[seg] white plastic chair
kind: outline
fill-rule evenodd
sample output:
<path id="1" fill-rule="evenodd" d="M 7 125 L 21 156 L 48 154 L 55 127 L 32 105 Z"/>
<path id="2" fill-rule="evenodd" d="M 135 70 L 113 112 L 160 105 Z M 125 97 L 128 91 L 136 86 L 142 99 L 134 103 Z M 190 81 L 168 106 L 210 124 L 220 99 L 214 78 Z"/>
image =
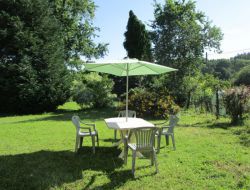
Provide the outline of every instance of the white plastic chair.
<path id="1" fill-rule="evenodd" d="M 161 152 L 160 151 L 161 136 L 164 135 L 166 139 L 166 145 L 169 145 L 169 136 L 171 137 L 173 146 L 173 149 L 176 150 L 174 135 L 174 128 L 177 124 L 179 120 L 178 116 L 176 115 L 170 115 L 169 126 L 165 125 L 166 123 L 167 122 L 156 124 L 154 125 L 159 128 L 159 129 L 156 134 L 157 138 L 157 153 Z"/>
<path id="2" fill-rule="evenodd" d="M 136 112 L 131 110 L 128 110 L 128 117 L 136 118 Z M 126 110 L 123 110 L 118 113 L 118 117 L 126 117 Z M 117 137 L 117 130 L 114 130 L 114 138 L 116 141 Z"/>
<path id="3" fill-rule="evenodd" d="M 151 161 L 151 165 L 153 165 L 155 164 L 156 169 L 156 173 L 158 173 L 158 166 L 155 148 L 154 147 L 155 136 L 157 129 L 158 128 L 146 127 L 145 128 L 141 128 L 131 129 L 130 133 L 130 137 L 133 134 L 135 135 L 135 143 L 130 143 L 129 140 L 131 138 L 127 136 L 125 139 L 124 148 L 124 163 L 127 164 L 128 150 L 129 149 L 133 150 L 132 151 L 132 173 L 134 176 L 135 170 L 135 164 L 136 154 L 137 152 L 144 153 L 150 153 Z"/>
<path id="4" fill-rule="evenodd" d="M 95 127 L 96 127 L 94 123 L 85 123 L 81 122 L 79 116 L 73 116 L 72 119 L 72 121 L 76 128 L 76 137 L 75 148 L 75 152 L 77 152 L 80 147 L 81 147 L 83 142 L 83 138 L 86 137 L 90 136 L 92 139 L 92 143 L 93 153 L 95 153 L 95 137 L 98 145 L 99 147 L 99 142 L 98 133 Z M 82 125 L 84 126 L 81 126 Z"/>

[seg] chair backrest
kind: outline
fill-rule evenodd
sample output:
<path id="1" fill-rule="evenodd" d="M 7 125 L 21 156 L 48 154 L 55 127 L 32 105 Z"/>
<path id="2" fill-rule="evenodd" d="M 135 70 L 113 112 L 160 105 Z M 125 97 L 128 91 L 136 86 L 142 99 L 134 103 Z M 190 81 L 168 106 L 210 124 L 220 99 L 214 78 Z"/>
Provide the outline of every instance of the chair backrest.
<path id="1" fill-rule="evenodd" d="M 136 112 L 131 110 L 128 110 L 128 117 L 132 117 L 136 118 Z M 123 110 L 119 112 L 118 117 L 126 117 L 126 110 Z"/>
<path id="2" fill-rule="evenodd" d="M 136 142 L 136 146 L 138 150 L 152 150 L 154 146 L 155 134 L 157 130 L 157 128 L 150 127 L 146 127 L 144 128 L 139 128 L 133 129 L 131 130 L 131 134 L 134 134 Z"/>
<path id="3" fill-rule="evenodd" d="M 178 115 L 170 115 L 169 127 L 168 131 L 169 133 L 173 133 L 174 132 L 174 128 L 177 124 L 179 120 L 180 119 L 176 116 Z"/>
<path id="4" fill-rule="evenodd" d="M 75 125 L 77 132 L 80 130 L 80 120 L 79 116 L 74 115 L 73 117 L 72 115 L 72 123 Z"/>

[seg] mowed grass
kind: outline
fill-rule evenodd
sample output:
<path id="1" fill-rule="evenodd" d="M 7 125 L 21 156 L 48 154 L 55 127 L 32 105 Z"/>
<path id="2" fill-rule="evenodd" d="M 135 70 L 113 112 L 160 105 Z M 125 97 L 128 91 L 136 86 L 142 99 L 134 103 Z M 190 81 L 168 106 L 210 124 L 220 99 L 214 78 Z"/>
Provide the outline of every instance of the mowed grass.
<path id="1" fill-rule="evenodd" d="M 122 147 L 118 148 L 112 146 L 113 138 L 113 130 L 107 128 L 103 119 L 109 117 L 117 116 L 115 109 L 81 110 L 76 104 L 71 102 L 59 108 L 57 112 L 33 115 L 0 117 L 0 190 L 24 189 L 22 190 L 32 189 L 151 189 L 250 189 L 250 174 L 249 119 L 244 126 L 229 126 L 229 119 L 225 118 L 216 121 L 214 116 L 203 114 L 198 115 L 192 112 L 182 113 L 179 124 L 175 130 L 177 151 L 172 151 L 172 146 L 166 147 L 163 138 L 161 151 L 158 155 L 159 173 L 155 175 L 155 167 L 150 166 L 150 159 L 136 159 L 136 168 L 135 179 L 131 174 L 131 152 L 129 152 L 128 163 L 126 167 L 118 156 Z M 86 121 L 95 121 L 100 137 L 100 146 L 93 155 L 91 149 L 91 142 L 89 138 L 84 139 L 84 146 L 78 154 L 74 154 L 75 129 L 71 121 L 72 114 L 77 114 Z"/>

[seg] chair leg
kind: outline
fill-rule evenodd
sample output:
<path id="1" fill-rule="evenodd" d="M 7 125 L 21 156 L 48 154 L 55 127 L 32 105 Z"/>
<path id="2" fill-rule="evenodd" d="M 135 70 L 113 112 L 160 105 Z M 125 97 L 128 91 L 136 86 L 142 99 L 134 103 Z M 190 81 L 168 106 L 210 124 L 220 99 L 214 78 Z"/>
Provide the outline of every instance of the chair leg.
<path id="1" fill-rule="evenodd" d="M 116 141 L 117 137 L 117 130 L 115 128 L 114 133 L 114 138 Z"/>
<path id="2" fill-rule="evenodd" d="M 99 137 L 97 133 L 96 137 L 97 139 L 97 144 L 99 148 Z"/>
<path id="3" fill-rule="evenodd" d="M 127 165 L 128 152 L 128 148 L 126 144 L 124 144 L 124 164 Z"/>
<path id="4" fill-rule="evenodd" d="M 176 150 L 175 143 L 174 134 L 172 134 L 171 137 L 172 139 L 173 149 Z"/>
<path id="5" fill-rule="evenodd" d="M 79 151 L 78 150 L 79 144 L 79 136 L 77 134 L 76 136 L 75 148 L 75 152 Z"/>
<path id="6" fill-rule="evenodd" d="M 157 153 L 160 153 L 160 148 L 161 140 L 161 136 L 160 134 L 157 138 Z"/>
<path id="7" fill-rule="evenodd" d="M 158 167 L 158 163 L 155 149 L 153 152 L 153 155 L 156 169 L 156 173 L 158 173 L 159 172 Z"/>
<path id="8" fill-rule="evenodd" d="M 150 156 L 151 162 L 151 166 L 155 165 L 154 164 L 154 152 L 151 152 Z"/>
<path id="9" fill-rule="evenodd" d="M 135 169 L 135 163 L 136 155 L 136 151 L 133 150 L 132 155 L 132 173 L 134 177 Z"/>
<path id="10" fill-rule="evenodd" d="M 95 136 L 91 136 L 92 140 L 93 154 L 95 154 Z"/>
<path id="11" fill-rule="evenodd" d="M 82 147 L 83 139 L 83 137 L 80 137 L 80 147 Z"/>
<path id="12" fill-rule="evenodd" d="M 165 135 L 166 141 L 166 145 L 169 145 L 169 136 L 167 135 Z"/>

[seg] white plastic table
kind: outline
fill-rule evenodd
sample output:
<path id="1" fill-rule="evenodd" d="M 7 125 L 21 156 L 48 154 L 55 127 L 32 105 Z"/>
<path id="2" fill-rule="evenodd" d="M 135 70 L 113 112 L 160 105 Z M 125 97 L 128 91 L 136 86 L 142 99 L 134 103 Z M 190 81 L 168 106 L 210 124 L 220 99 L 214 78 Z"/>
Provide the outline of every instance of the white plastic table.
<path id="1" fill-rule="evenodd" d="M 122 143 L 124 143 L 124 139 L 126 134 L 127 134 L 130 129 L 146 127 L 155 127 L 155 125 L 143 119 L 139 118 L 128 118 L 127 122 L 126 119 L 126 117 L 117 117 L 113 118 L 110 118 L 104 119 L 105 122 L 108 127 L 108 128 L 118 130 L 122 131 L 121 132 L 121 137 L 122 139 L 115 145 L 117 146 Z M 123 158 L 124 154 L 124 152 L 123 150 L 119 156 L 121 158 Z M 141 157 L 142 156 L 140 153 L 137 155 Z"/>
<path id="2" fill-rule="evenodd" d="M 128 121 L 126 121 L 126 117 L 117 117 L 115 118 L 109 118 L 105 119 L 104 118 L 105 122 L 109 128 L 119 130 L 127 130 L 135 128 L 146 127 L 155 127 L 154 124 L 151 123 L 143 119 L 139 118 L 128 118 Z"/>

